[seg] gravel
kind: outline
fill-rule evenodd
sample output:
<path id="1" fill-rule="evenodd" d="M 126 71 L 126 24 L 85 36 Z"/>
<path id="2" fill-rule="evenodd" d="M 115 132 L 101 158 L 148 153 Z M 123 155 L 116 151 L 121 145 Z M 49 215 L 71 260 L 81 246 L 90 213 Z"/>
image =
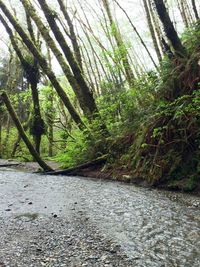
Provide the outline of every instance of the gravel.
<path id="1" fill-rule="evenodd" d="M 146 189 L 119 183 L 74 177 L 48 176 L 33 174 L 5 168 L 0 168 L 0 267 L 33 267 L 45 266 L 60 267 L 65 266 L 79 267 L 83 266 L 92 267 L 127 267 L 131 266 L 138 267 L 200 267 L 200 217 L 199 198 L 184 194 L 177 194 L 161 191 Z"/>

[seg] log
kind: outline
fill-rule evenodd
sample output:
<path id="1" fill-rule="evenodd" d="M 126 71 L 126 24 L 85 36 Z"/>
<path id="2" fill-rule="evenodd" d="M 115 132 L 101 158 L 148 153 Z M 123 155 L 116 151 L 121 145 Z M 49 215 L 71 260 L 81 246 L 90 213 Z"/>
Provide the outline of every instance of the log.
<path id="1" fill-rule="evenodd" d="M 94 160 L 84 163 L 80 165 L 78 165 L 74 167 L 66 169 L 55 171 L 46 172 L 45 174 L 50 175 L 75 175 L 80 171 L 87 168 L 94 167 L 98 165 L 106 163 L 108 156 L 109 155 L 105 155 L 103 156 L 98 158 Z"/>
<path id="2" fill-rule="evenodd" d="M 8 167 L 19 166 L 21 164 L 19 163 L 12 163 L 8 164 L 0 164 L 0 168 L 3 167 Z"/>

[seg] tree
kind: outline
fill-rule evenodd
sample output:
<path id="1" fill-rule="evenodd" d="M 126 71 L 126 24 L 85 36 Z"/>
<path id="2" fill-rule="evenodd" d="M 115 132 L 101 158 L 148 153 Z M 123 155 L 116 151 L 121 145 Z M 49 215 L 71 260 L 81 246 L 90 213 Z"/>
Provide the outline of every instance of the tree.
<path id="1" fill-rule="evenodd" d="M 33 134 L 34 138 L 36 151 L 40 154 L 40 147 L 42 133 L 43 135 L 45 131 L 44 128 L 44 122 L 41 116 L 39 100 L 37 85 L 39 81 L 39 75 L 40 77 L 38 64 L 36 58 L 25 58 L 25 56 L 23 56 L 22 52 L 12 31 L 2 16 L 0 14 L 0 20 L 6 29 L 8 33 L 13 47 L 20 61 L 25 73 L 25 75 L 27 79 L 31 86 L 31 88 L 34 111 L 32 118 L 31 133 Z"/>
<path id="2" fill-rule="evenodd" d="M 110 27 L 112 31 L 113 36 L 115 39 L 119 51 L 122 51 L 122 58 L 121 60 L 124 68 L 127 81 L 130 87 L 132 87 L 134 83 L 134 80 L 135 78 L 129 62 L 128 56 L 128 52 L 126 46 L 124 42 L 121 34 L 115 22 L 114 21 L 110 8 L 108 0 L 102 0 L 103 5 L 107 14 L 108 20 L 109 18 Z"/>
<path id="3" fill-rule="evenodd" d="M 148 25 L 151 35 L 153 42 L 154 47 L 158 58 L 160 62 L 162 60 L 161 51 L 160 53 L 159 45 L 157 39 L 156 34 L 153 23 L 151 15 L 149 5 L 148 7 L 148 2 L 150 6 L 151 4 L 151 3 L 149 0 L 147 3 L 147 0 L 143 0 L 143 2 L 146 14 L 147 21 Z"/>
<path id="4" fill-rule="evenodd" d="M 65 19 L 66 19 L 69 29 L 69 37 L 70 37 L 74 52 L 75 57 L 77 62 L 78 63 L 80 68 L 82 71 L 83 72 L 82 60 L 81 53 L 77 38 L 74 27 L 73 23 L 67 10 L 67 8 L 64 3 L 63 0 L 58 0 L 58 1 L 60 8 L 60 9 L 63 14 Z"/>
<path id="5" fill-rule="evenodd" d="M 195 16 L 196 20 L 199 20 L 199 15 L 197 9 L 195 0 L 191 0 L 192 5 Z"/>
<path id="6" fill-rule="evenodd" d="M 10 12 L 2 0 L 0 0 L 0 7 L 3 12 L 6 16 L 17 32 L 22 39 L 24 43 L 27 47 L 34 57 L 36 57 L 40 66 L 51 82 L 59 96 L 68 110 L 73 119 L 80 129 L 86 128 L 82 120 L 71 103 L 70 100 L 66 94 L 64 90 L 58 81 L 54 73 L 50 68 L 44 56 L 40 53 L 24 30 L 23 29 Z"/>
<path id="7" fill-rule="evenodd" d="M 177 31 L 176 31 L 168 13 L 165 5 L 163 0 L 154 0 L 155 5 L 160 19 L 163 25 L 165 33 L 167 37 L 170 42 L 170 44 L 176 55 L 180 57 L 184 57 L 186 53 L 185 47 L 183 45 L 179 37 L 178 36 Z"/>
<path id="8" fill-rule="evenodd" d="M 41 158 L 35 149 L 32 145 L 25 132 L 14 110 L 10 101 L 10 100 L 5 92 L 1 92 L 0 95 L 0 101 L 2 101 L 4 102 L 11 117 L 13 121 L 16 126 L 17 130 L 18 130 L 21 137 L 29 150 L 30 153 L 38 163 L 43 169 L 45 171 L 52 171 L 52 168 L 45 163 Z"/>
<path id="9" fill-rule="evenodd" d="M 53 33 L 63 52 L 72 70 L 74 76 L 81 92 L 82 101 L 85 105 L 90 116 L 94 118 L 98 117 L 99 116 L 98 109 L 91 91 L 87 84 L 87 83 L 84 78 L 80 68 L 74 57 L 72 52 L 66 41 L 66 39 L 61 31 L 58 26 L 56 21 L 57 15 L 54 11 L 50 9 L 45 0 L 38 0 L 39 3 L 44 13 L 50 27 Z M 105 127 L 104 126 L 102 125 L 104 129 Z"/>

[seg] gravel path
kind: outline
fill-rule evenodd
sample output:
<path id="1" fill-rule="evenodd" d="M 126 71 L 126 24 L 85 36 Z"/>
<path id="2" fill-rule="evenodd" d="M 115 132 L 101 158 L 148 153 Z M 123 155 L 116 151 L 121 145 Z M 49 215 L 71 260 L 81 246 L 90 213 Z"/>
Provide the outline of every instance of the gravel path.
<path id="1" fill-rule="evenodd" d="M 4 266 L 9 267 L 46 266 L 59 267 L 64 266 L 113 267 L 118 266 L 127 267 L 131 266 L 138 267 L 200 267 L 200 218 L 199 199 L 193 196 L 155 191 L 118 183 L 71 177 L 46 176 L 22 172 L 10 169 L 0 168 L 0 267 Z"/>

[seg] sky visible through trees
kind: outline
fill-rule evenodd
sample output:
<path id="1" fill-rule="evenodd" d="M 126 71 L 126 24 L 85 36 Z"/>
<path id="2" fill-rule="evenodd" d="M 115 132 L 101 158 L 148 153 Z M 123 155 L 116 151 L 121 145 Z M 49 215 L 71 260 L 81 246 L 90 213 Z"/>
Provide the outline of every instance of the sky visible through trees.
<path id="1" fill-rule="evenodd" d="M 29 161 L 31 156 L 35 158 L 43 169 L 49 169 L 40 157 L 53 157 L 68 167 L 91 160 L 106 159 L 111 165 L 116 161 L 122 168 L 132 169 L 137 174 L 148 177 L 153 181 L 159 180 L 166 171 L 183 173 L 182 164 L 189 153 L 188 165 L 197 166 L 194 162 L 199 150 L 197 139 L 199 128 L 198 124 L 199 118 L 198 108 L 199 104 L 199 79 L 200 75 L 199 64 L 199 1 L 191 0 L 142 0 L 138 1 L 106 0 L 58 0 L 54 1 L 46 0 L 0 0 L 0 40 L 1 44 L 0 65 L 0 157 L 25 157 Z M 173 168 L 169 167 L 170 162 L 175 162 Z M 19 132 L 16 139 L 16 127 Z M 188 174 L 189 180 L 194 178 Z M 26 145 L 22 144 L 21 138 Z"/>
<path id="2" fill-rule="evenodd" d="M 100 37 L 104 43 L 108 41 L 104 39 L 102 30 L 100 26 L 100 20 L 103 19 L 102 8 L 99 0 L 69 0 L 71 1 L 66 1 L 71 10 L 71 13 L 74 14 L 74 21 L 76 25 L 76 30 L 83 36 L 82 30 L 79 24 L 80 19 L 86 22 L 83 10 L 94 29 L 95 34 Z M 138 30 L 142 37 L 145 41 L 152 54 L 152 56 L 156 58 L 155 53 L 150 35 L 148 28 L 142 0 L 118 0 L 119 3 L 125 10 L 130 17 L 134 25 Z M 111 3 L 112 11 L 117 22 L 120 28 L 124 38 L 130 48 L 130 51 L 135 51 L 136 54 L 138 54 L 142 63 L 152 67 L 152 63 L 146 55 L 138 39 L 126 17 L 122 10 L 115 4 Z M 178 10 L 176 0 L 172 0 L 168 1 L 171 8 L 170 9 L 172 17 L 175 21 L 176 26 L 181 33 L 183 28 L 181 17 Z M 3 26 L 0 23 L 0 40 L 1 44 L 0 48 L 1 54 L 8 53 L 8 37 Z M 17 16 L 19 20 L 23 20 L 24 14 L 21 4 L 19 0 L 10 0 L 5 3 L 9 4 L 11 8 L 17 10 Z M 59 73 L 61 72 L 59 65 L 54 58 L 54 67 L 56 72 Z M 46 1 L 53 7 L 57 10 L 59 10 L 58 5 L 52 0 Z M 38 9 L 39 14 L 43 16 L 41 11 L 42 10 Z M 37 1 L 32 1 L 33 5 Z"/>

